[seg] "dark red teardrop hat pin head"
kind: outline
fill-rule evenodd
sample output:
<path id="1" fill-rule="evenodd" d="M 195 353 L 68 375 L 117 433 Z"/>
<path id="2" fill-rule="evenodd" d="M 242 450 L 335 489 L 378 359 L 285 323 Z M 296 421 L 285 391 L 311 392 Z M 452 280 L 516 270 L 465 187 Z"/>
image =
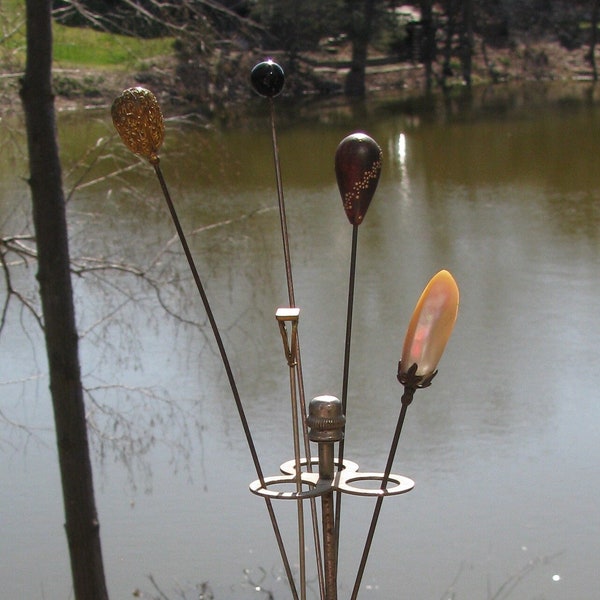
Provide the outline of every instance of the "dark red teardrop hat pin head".
<path id="1" fill-rule="evenodd" d="M 371 137 L 364 133 L 357 132 L 349 135 L 340 142 L 335 155 L 335 169 L 337 181 L 346 215 L 352 225 L 359 225 L 363 220 L 377 187 L 381 170 L 382 160 L 382 152 L 380 147 Z"/>

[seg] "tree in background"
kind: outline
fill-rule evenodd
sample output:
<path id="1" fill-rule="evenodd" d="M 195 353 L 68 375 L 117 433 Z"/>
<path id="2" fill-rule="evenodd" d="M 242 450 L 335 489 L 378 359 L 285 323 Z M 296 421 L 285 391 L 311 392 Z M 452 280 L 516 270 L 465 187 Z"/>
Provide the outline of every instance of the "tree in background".
<path id="1" fill-rule="evenodd" d="M 425 88 L 427 92 L 431 92 L 433 80 L 433 66 L 437 52 L 436 45 L 436 32 L 433 14 L 433 5 L 432 0 L 420 0 L 421 16 L 421 58 L 425 67 Z"/>
<path id="2" fill-rule="evenodd" d="M 51 73 L 52 53 L 51 0 L 26 0 L 27 54 L 25 74 L 22 81 L 21 94 L 25 114 L 30 168 L 30 183 L 38 260 L 37 276 L 42 306 L 46 346 L 65 514 L 65 524 L 76 600 L 108 600 L 105 579 L 89 449 L 84 400 L 78 351 L 78 336 L 75 321 L 62 173 L 56 137 L 56 127 Z"/>
<path id="3" fill-rule="evenodd" d="M 451 64 L 453 53 L 453 42 L 457 27 L 460 0 L 445 0 L 445 15 L 446 21 L 444 41 L 443 55 L 442 72 L 441 76 L 442 80 L 442 85 L 444 85 L 447 77 L 451 77 L 453 73 Z"/>
<path id="4" fill-rule="evenodd" d="M 592 68 L 594 82 L 598 80 L 598 73 L 595 55 L 595 48 L 597 44 L 598 34 L 598 25 L 600 9 L 600 0 L 592 0 L 592 5 L 590 29 L 589 51 L 587 56 Z"/>
<path id="5" fill-rule="evenodd" d="M 460 32 L 460 51 L 462 70 L 463 81 L 467 86 L 471 86 L 472 59 L 474 48 L 474 0 L 463 0 L 462 7 L 462 20 Z"/>
<path id="6" fill-rule="evenodd" d="M 368 47 L 372 37 L 377 5 L 381 4 L 381 0 L 346 0 L 348 18 L 347 25 L 347 32 L 352 48 L 351 64 L 345 83 L 345 94 L 349 96 L 364 97 L 366 91 L 365 78 L 368 55 Z"/>
<path id="7" fill-rule="evenodd" d="M 375 48 L 399 61 L 411 58 L 424 65 L 425 88 L 430 91 L 435 82 L 445 87 L 450 77 L 461 77 L 464 84 L 471 85 L 476 40 L 493 80 L 502 78 L 502 70 L 487 60 L 485 49 L 500 45 L 515 48 L 524 44 L 528 55 L 525 60 L 540 65 L 540 77 L 548 73 L 548 59 L 543 50 L 536 54 L 528 48 L 534 40 L 558 41 L 569 50 L 596 44 L 594 25 L 590 34 L 587 30 L 597 10 L 596 0 L 422 0 L 396 0 L 182 0 L 177 3 L 151 0 L 54 0 L 57 18 L 66 23 L 87 25 L 137 36 L 169 35 L 176 38 L 178 62 L 173 95 L 186 103 L 222 107 L 230 100 L 237 101 L 247 93 L 247 74 L 257 59 L 269 54 L 284 55 L 286 71 L 297 74 L 292 80 L 298 89 L 287 86 L 288 93 L 339 90 L 306 66 L 315 63 L 309 53 L 318 49 L 349 48 L 351 55 L 350 68 L 344 87 L 349 96 L 365 95 L 365 77 L 369 49 Z M 398 16 L 402 11 L 421 15 L 399 26 Z M 441 52 L 439 64 L 437 43 Z"/>
<path id="8" fill-rule="evenodd" d="M 443 29 L 444 42 L 443 55 L 443 61 L 440 78 L 442 87 L 446 86 L 446 79 L 454 74 L 451 64 L 455 47 L 455 38 L 458 37 L 458 52 L 460 60 L 463 81 L 467 86 L 471 86 L 472 59 L 474 48 L 474 23 L 473 0 L 445 0 L 445 25 Z"/>
<path id="9" fill-rule="evenodd" d="M 173 95 L 190 104 L 209 101 L 218 97 L 218 105 L 223 106 L 229 96 L 235 96 L 242 82 L 246 88 L 250 65 L 240 66 L 240 55 L 257 45 L 259 27 L 248 17 L 252 2 L 243 0 L 182 0 L 178 2 L 165 2 L 157 0 L 54 0 L 54 19 L 65 25 L 91 27 L 99 30 L 142 38 L 170 37 L 174 39 L 177 62 L 173 78 L 169 83 Z"/>
<path id="10" fill-rule="evenodd" d="M 342 30 L 341 24 L 345 18 L 344 11 L 344 2 L 340 0 L 257 0 L 249 15 L 263 28 L 263 44 L 266 48 L 283 50 L 291 61 L 295 61 L 300 52 L 316 50 L 322 37 L 338 35 Z"/>

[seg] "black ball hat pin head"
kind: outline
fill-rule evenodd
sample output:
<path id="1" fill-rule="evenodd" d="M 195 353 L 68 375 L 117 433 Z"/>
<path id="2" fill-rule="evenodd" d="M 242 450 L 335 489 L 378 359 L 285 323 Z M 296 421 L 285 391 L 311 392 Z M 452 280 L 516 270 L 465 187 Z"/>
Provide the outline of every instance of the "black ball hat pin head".
<path id="1" fill-rule="evenodd" d="M 254 89 L 259 95 L 269 98 L 273 98 L 280 94 L 283 88 L 285 81 L 285 77 L 284 72 L 281 66 L 270 59 L 256 64 L 251 72 L 251 82 Z"/>

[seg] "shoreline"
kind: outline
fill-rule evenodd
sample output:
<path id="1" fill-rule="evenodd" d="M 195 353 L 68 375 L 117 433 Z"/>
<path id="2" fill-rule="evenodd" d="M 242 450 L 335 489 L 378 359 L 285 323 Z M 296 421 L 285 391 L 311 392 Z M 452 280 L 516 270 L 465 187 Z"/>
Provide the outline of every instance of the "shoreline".
<path id="1" fill-rule="evenodd" d="M 220 106 L 222 112 L 233 111 L 249 100 L 252 94 L 250 88 L 244 93 L 245 78 L 241 76 L 237 83 L 238 91 L 223 99 L 217 94 L 204 102 L 199 100 L 186 104 L 182 99 L 183 82 L 175 80 L 175 58 L 158 57 L 143 70 L 133 73 L 119 70 L 55 67 L 53 73 L 55 92 L 55 107 L 58 112 L 77 110 L 96 109 L 111 105 L 114 99 L 123 89 L 139 85 L 151 89 L 157 96 L 166 113 L 193 112 L 209 120 L 215 113 L 213 107 Z M 516 44 L 513 48 L 484 48 L 473 55 L 472 74 L 472 87 L 502 83 L 594 82 L 592 68 L 586 57 L 587 47 L 568 50 L 555 41 Z M 374 54 L 367 65 L 366 80 L 366 99 L 373 95 L 398 92 L 417 97 L 425 94 L 425 68 L 423 64 L 393 61 Z M 291 100 L 346 98 L 342 92 L 345 75 L 348 71 L 347 52 L 332 57 L 323 53 L 307 55 L 301 59 L 301 77 L 326 84 L 329 93 L 321 93 L 315 89 L 303 93 L 293 90 L 281 96 Z M 21 110 L 19 94 L 19 79 L 24 74 L 17 72 L 0 73 L 0 94 L 3 100 L 2 116 Z M 464 88 L 463 82 L 456 73 L 446 79 L 445 89 L 439 83 L 440 62 L 433 64 L 432 94 Z M 253 57 L 247 54 L 239 64 L 252 64 Z M 265 58 L 253 58 L 257 62 Z"/>

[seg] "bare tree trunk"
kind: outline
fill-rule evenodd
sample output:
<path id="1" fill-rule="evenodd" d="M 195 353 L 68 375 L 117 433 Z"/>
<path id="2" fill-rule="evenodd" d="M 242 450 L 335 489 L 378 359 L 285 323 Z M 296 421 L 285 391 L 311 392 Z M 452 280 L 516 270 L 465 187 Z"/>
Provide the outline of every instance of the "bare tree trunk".
<path id="1" fill-rule="evenodd" d="M 595 55 L 595 47 L 597 43 L 597 32 L 599 16 L 600 0 L 593 0 L 591 18 L 591 28 L 590 41 L 589 58 L 592 69 L 594 82 L 598 80 L 598 73 Z"/>
<path id="2" fill-rule="evenodd" d="M 474 17 L 473 12 L 473 0 L 463 0 L 463 14 L 461 34 L 461 57 L 463 80 L 467 86 L 471 86 L 472 78 L 472 58 L 474 46 L 473 35 L 473 21 Z"/>
<path id="3" fill-rule="evenodd" d="M 454 37 L 456 25 L 456 16 L 457 8 L 455 5 L 456 0 L 446 0 L 446 20 L 444 48 L 443 53 L 444 57 L 441 78 L 442 87 L 445 87 L 447 78 L 453 76 L 453 73 L 451 65 L 453 46 Z"/>
<path id="4" fill-rule="evenodd" d="M 368 45 L 370 41 L 372 31 L 372 24 L 374 16 L 376 0 L 363 0 L 361 10 L 354 11 L 352 6 L 357 4 L 354 0 L 347 0 L 351 14 L 352 21 L 349 34 L 352 44 L 352 54 L 350 70 L 346 77 L 345 86 L 345 92 L 347 96 L 364 97 L 366 90 L 365 79 L 368 54 Z"/>
<path id="5" fill-rule="evenodd" d="M 435 30 L 433 19 L 433 11 L 432 0 L 420 0 L 421 10 L 422 40 L 422 46 L 421 48 L 422 58 L 425 68 L 425 87 L 427 92 L 431 91 L 433 79 L 433 62 L 435 58 L 436 51 Z"/>
<path id="6" fill-rule="evenodd" d="M 98 519 L 96 511 L 78 352 L 78 340 L 73 303 L 64 193 L 62 187 L 62 175 L 57 144 L 54 99 L 51 87 L 52 41 L 51 0 L 26 0 L 27 40 L 27 58 L 21 93 L 25 113 L 29 156 L 33 215 L 38 255 L 38 279 L 42 306 L 52 399 L 65 514 L 65 526 L 70 555 L 74 592 L 76 600 L 108 600 L 101 550 Z"/>

